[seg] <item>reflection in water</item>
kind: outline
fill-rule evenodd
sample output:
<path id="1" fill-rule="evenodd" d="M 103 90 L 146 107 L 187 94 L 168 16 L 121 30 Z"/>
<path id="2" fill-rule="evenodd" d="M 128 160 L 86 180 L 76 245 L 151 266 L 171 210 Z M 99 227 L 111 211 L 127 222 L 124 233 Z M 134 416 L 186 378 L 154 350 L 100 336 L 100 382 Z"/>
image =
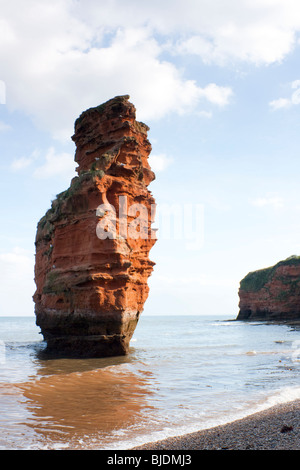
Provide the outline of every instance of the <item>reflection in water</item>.
<path id="1" fill-rule="evenodd" d="M 38 376 L 46 376 L 60 374 L 66 374 L 74 372 L 82 372 L 105 368 L 111 366 L 115 366 L 123 364 L 129 364 L 135 360 L 133 347 L 130 351 L 132 353 L 127 356 L 123 356 L 103 358 L 84 358 L 80 359 L 76 358 L 45 358 L 38 350 L 35 359 L 36 372 Z"/>
<path id="2" fill-rule="evenodd" d="M 137 429 L 139 424 L 145 421 L 145 412 L 151 408 L 148 404 L 148 398 L 151 394 L 149 386 L 149 371 L 138 368 L 134 351 L 132 348 L 130 355 L 123 357 L 88 359 L 53 359 L 41 360 L 37 350 L 33 360 L 35 373 L 24 380 L 1 384 L 0 429 L 0 448 L 86 448 L 91 447 L 106 448 L 116 434 L 124 435 L 131 429 Z M 134 360 L 135 367 L 131 366 Z"/>
<path id="3" fill-rule="evenodd" d="M 27 382 L 18 386 L 27 400 L 26 406 L 31 415 L 26 424 L 42 437 L 47 442 L 55 441 L 74 448 L 79 445 L 82 437 L 88 436 L 90 440 L 96 439 L 100 446 L 105 446 L 112 432 L 134 426 L 138 421 L 143 419 L 143 409 L 147 408 L 147 396 L 146 379 L 133 373 L 129 370 L 120 370 L 118 366 L 113 366 L 108 368 L 88 371 L 54 375 L 42 378 L 33 382 Z"/>

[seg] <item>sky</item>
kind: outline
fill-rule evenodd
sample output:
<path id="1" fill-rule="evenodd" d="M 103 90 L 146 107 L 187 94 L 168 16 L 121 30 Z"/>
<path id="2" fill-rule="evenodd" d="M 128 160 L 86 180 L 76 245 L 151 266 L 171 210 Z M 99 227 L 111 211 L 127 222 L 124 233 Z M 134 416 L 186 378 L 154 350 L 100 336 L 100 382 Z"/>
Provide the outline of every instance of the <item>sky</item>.
<path id="1" fill-rule="evenodd" d="M 128 94 L 137 111 L 137 118 L 151 127 L 148 136 L 153 148 L 149 159 L 157 178 L 149 187 L 158 205 L 158 239 L 149 256 L 157 264 L 149 281 L 150 293 L 144 309 L 144 315 L 225 315 L 231 318 L 237 317 L 239 281 L 250 271 L 270 266 L 294 254 L 300 255 L 300 190 L 299 181 L 300 159 L 300 4 L 298 0 L 153 0 L 149 2 L 139 0 L 0 0 L 0 185 L 1 189 L 0 274 L 0 315 L 34 315 L 34 243 L 37 223 L 58 193 L 68 188 L 75 171 L 73 134 L 75 120 L 84 110 L 102 103 L 115 96 Z M 190 232 L 163 229 L 162 207 L 175 207 L 179 224 L 187 210 L 194 211 L 196 223 L 193 240 Z"/>

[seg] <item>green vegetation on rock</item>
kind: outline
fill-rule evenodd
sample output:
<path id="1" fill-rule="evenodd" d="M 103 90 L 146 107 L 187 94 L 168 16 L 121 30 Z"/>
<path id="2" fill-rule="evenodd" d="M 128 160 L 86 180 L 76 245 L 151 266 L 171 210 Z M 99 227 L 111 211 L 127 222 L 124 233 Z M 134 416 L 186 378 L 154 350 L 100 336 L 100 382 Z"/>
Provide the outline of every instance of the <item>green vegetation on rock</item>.
<path id="1" fill-rule="evenodd" d="M 251 291 L 256 292 L 263 288 L 267 282 L 269 282 L 272 278 L 275 271 L 274 267 L 270 267 L 272 268 L 268 268 L 252 272 L 251 272 L 241 281 L 240 286 L 242 290 L 250 292 Z"/>
<path id="2" fill-rule="evenodd" d="M 95 111 L 101 114 L 104 112 L 106 105 L 106 103 L 104 103 L 100 105 L 99 106 L 90 108 L 85 111 L 76 119 L 75 123 L 75 127 L 81 123 L 85 115 L 90 112 Z"/>
<path id="3" fill-rule="evenodd" d="M 56 271 L 57 270 L 53 270 L 49 272 L 48 272 L 46 276 L 46 280 L 45 285 L 43 289 L 43 294 L 58 294 L 67 293 L 69 289 L 64 278 L 62 278 L 60 272 Z"/>
<path id="4" fill-rule="evenodd" d="M 285 260 L 281 261 L 275 265 L 271 267 L 251 272 L 241 281 L 240 286 L 241 289 L 247 292 L 256 292 L 260 290 L 270 281 L 271 281 L 275 273 L 279 266 L 286 265 L 296 265 L 300 264 L 300 256 L 293 255 Z"/>
<path id="5" fill-rule="evenodd" d="M 93 180 L 96 178 L 101 179 L 105 174 L 103 170 L 98 170 L 93 167 L 89 170 L 83 172 L 78 176 L 73 178 L 71 185 L 68 189 L 58 194 L 51 204 L 51 208 L 46 212 L 45 216 L 42 217 L 38 223 L 38 229 L 36 241 L 37 242 L 42 239 L 46 241 L 50 241 L 52 237 L 55 227 L 54 223 L 60 220 L 64 212 L 62 209 L 63 204 L 74 195 L 79 192 L 80 189 L 83 182 Z"/>
<path id="6" fill-rule="evenodd" d="M 103 114 L 105 110 L 108 106 L 112 106 L 113 111 L 117 112 L 119 111 L 119 107 L 122 102 L 126 102 L 130 97 L 129 95 L 125 95 L 121 96 L 117 96 L 111 99 L 106 102 L 95 107 L 92 107 L 83 112 L 76 120 L 75 123 L 75 127 L 80 124 L 85 116 L 86 115 L 91 112 L 98 112 L 99 114 Z"/>

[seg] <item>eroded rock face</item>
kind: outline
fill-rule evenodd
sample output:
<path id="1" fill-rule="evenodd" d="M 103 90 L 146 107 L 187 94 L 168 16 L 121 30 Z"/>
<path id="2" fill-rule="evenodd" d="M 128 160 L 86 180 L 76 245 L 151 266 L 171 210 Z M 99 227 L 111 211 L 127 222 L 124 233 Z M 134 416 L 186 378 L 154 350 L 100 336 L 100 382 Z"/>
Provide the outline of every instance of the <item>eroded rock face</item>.
<path id="1" fill-rule="evenodd" d="M 128 101 L 130 96 L 121 96 L 82 113 L 75 123 L 75 133 L 72 138 L 76 145 L 77 176 L 71 181 L 71 185 L 52 202 L 52 207 L 38 223 L 36 238 L 36 256 L 35 273 L 36 291 L 34 295 L 36 321 L 47 343 L 47 351 L 65 355 L 92 357 L 122 355 L 128 353 L 129 343 L 149 292 L 147 281 L 155 264 L 149 260 L 149 251 L 156 241 L 151 226 L 154 217 L 155 201 L 147 187 L 155 177 L 148 163 L 151 146 L 147 138 L 148 126 L 135 120 L 135 107 Z"/>
<path id="2" fill-rule="evenodd" d="M 278 321 L 293 320 L 300 320 L 300 257 L 292 256 L 284 261 L 278 262 L 275 266 L 249 273 L 240 283 L 239 296 L 240 300 L 239 305 L 240 310 L 238 315 L 237 320 L 274 320 Z"/>

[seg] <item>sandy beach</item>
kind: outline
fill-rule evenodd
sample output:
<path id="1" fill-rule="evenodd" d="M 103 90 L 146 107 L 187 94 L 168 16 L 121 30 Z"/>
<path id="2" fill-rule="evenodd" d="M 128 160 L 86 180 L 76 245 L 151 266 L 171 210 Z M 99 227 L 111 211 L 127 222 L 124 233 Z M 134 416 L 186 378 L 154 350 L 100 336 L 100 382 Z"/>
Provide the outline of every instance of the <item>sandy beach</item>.
<path id="1" fill-rule="evenodd" d="M 273 407 L 228 424 L 177 437 L 169 438 L 161 441 L 150 443 L 134 448 L 136 450 L 300 450 L 300 400 L 295 401 Z"/>

